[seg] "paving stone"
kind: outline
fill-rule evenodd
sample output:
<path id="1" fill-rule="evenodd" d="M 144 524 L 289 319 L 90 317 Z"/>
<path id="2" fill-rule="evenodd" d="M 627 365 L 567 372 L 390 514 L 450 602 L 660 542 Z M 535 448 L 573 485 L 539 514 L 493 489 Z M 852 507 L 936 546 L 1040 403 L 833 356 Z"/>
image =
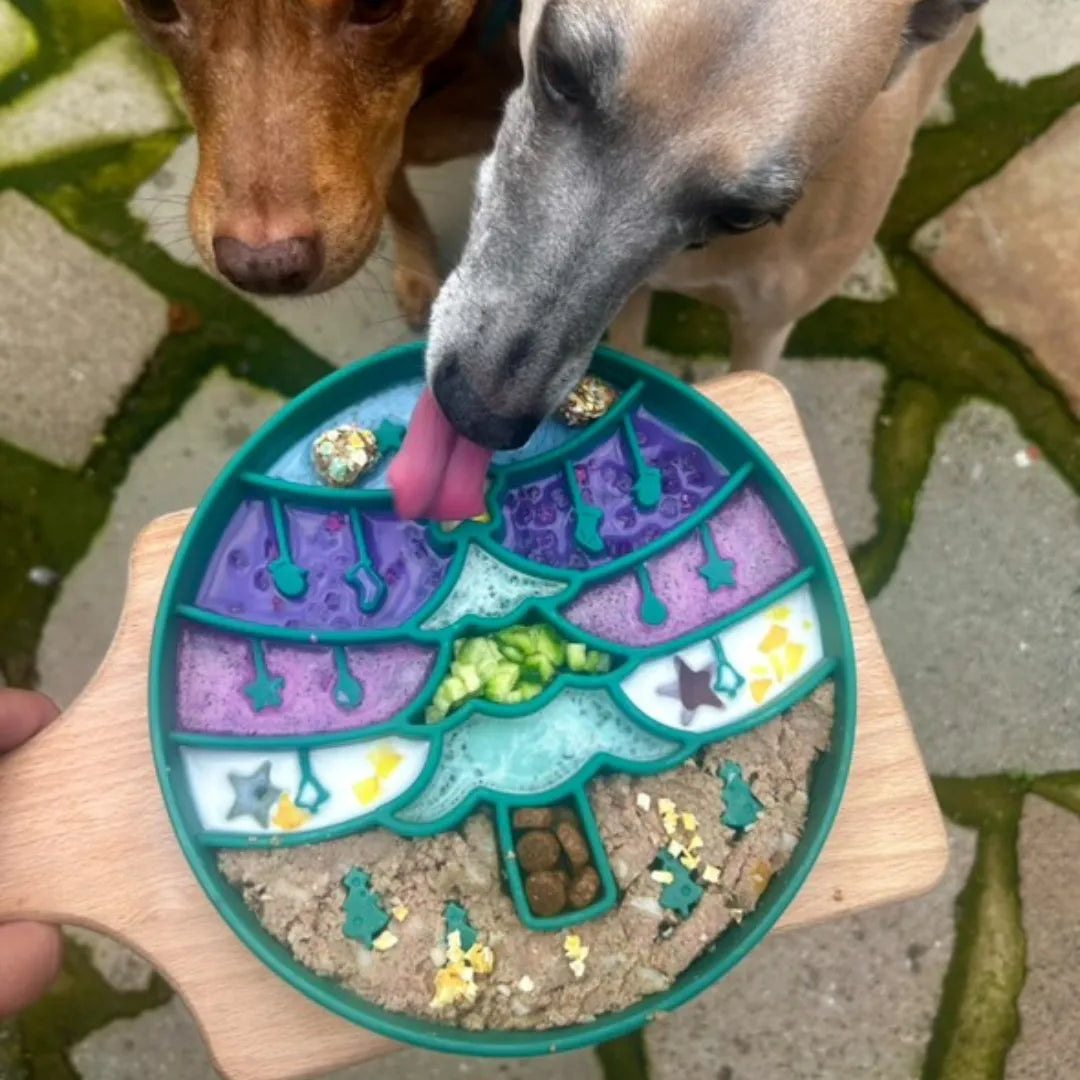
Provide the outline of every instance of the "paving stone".
<path id="1" fill-rule="evenodd" d="M 1080 109 L 1077 105 L 1053 125 L 1047 133 L 1016 155 L 998 175 L 967 192 L 938 219 L 925 225 L 914 241 L 933 267 L 993 327 L 1024 344 L 1065 391 L 1080 416 L 1080 217 L 1076 212 L 1076 177 L 1080 172 Z"/>
<path id="2" fill-rule="evenodd" d="M 953 104 L 949 85 L 947 83 L 941 86 L 931 101 L 921 123 L 922 128 L 935 128 L 949 126 L 955 122 L 955 108 Z"/>
<path id="3" fill-rule="evenodd" d="M 652 1080 L 866 1080 L 910 1080 L 919 1073 L 954 939 L 953 905 L 973 862 L 975 834 L 950 826 L 951 861 L 944 881 L 929 895 L 809 928 L 770 936 L 720 984 L 675 1013 L 652 1024 L 647 1035 Z"/>
<path id="4" fill-rule="evenodd" d="M 1080 909 L 1076 900 L 1080 893 L 1080 817 L 1035 796 L 1026 799 L 1020 834 L 1021 893 L 1027 945 L 1027 976 L 1020 999 L 1020 1034 L 1007 1059 L 1006 1080 L 1059 1080 L 1080 1076 L 1080 1040 L 1077 1036 L 1077 1003 L 1080 998 Z"/>
<path id="5" fill-rule="evenodd" d="M 839 290 L 838 295 L 845 298 L 865 302 L 881 302 L 890 298 L 897 293 L 898 286 L 882 250 L 877 244 L 873 244 L 861 255 L 859 260 Z"/>
<path id="6" fill-rule="evenodd" d="M 168 1005 L 147 1012 L 133 1019 L 114 1022 L 89 1036 L 70 1051 L 71 1062 L 83 1080 L 216 1080 L 219 1075 L 212 1065 L 196 1025 L 180 999 L 175 997 Z"/>
<path id="7" fill-rule="evenodd" d="M 221 370 L 213 372 L 174 420 L 161 431 L 133 462 L 128 477 L 118 491 L 110 518 L 81 563 L 65 581 L 45 629 L 39 653 L 42 688 L 63 706 L 69 704 L 94 673 L 111 641 L 122 608 L 130 549 L 137 532 L 155 516 L 196 504 L 217 474 L 248 436 L 280 407 L 281 398 L 234 379 Z"/>
<path id="8" fill-rule="evenodd" d="M 0 192 L 0 383 L 6 388 L 0 400 L 0 437 L 63 466 L 82 465 L 103 425 L 167 331 L 168 303 L 123 266 L 97 253 L 67 231 L 44 210 L 16 191 Z"/>
<path id="9" fill-rule="evenodd" d="M 0 0 L 0 81 L 35 56 L 38 49 L 38 38 L 33 26 L 9 0 Z"/>
<path id="10" fill-rule="evenodd" d="M 66 935 L 88 950 L 94 966 L 112 988 L 122 993 L 133 993 L 144 991 L 149 987 L 153 972 L 152 966 L 144 959 L 111 938 L 77 927 L 65 928 Z"/>
<path id="11" fill-rule="evenodd" d="M 947 423 L 939 439 L 931 469 L 917 503 L 914 523 L 894 576 L 873 605 L 874 616 L 932 773 L 969 775 L 1018 770 L 1034 774 L 1080 766 L 1080 502 L 1045 460 L 1033 460 L 1008 413 L 984 403 L 969 403 Z"/>
<path id="12" fill-rule="evenodd" d="M 377 249 L 355 278 L 331 292 L 311 297 L 268 299 L 242 295 L 301 341 L 334 364 L 343 365 L 391 345 L 416 338 L 398 312 L 393 291 L 392 245 L 385 230 Z M 147 222 L 150 237 L 179 261 L 192 266 L 204 266 L 190 238 L 182 204 L 191 190 L 197 162 L 197 147 L 194 136 L 181 145 L 159 173 L 141 186 L 129 206 L 135 216 Z M 464 159 L 436 167 L 410 170 L 409 177 L 437 235 L 444 267 L 452 266 L 464 244 L 471 206 L 476 160 Z"/>
<path id="13" fill-rule="evenodd" d="M 157 74 L 152 61 L 134 36 L 123 30 L 105 39 L 82 55 L 69 70 L 33 88 L 0 111 L 0 171 L 15 165 L 48 160 L 88 148 L 124 142 L 177 127 L 181 118 Z"/>
<path id="14" fill-rule="evenodd" d="M 602 1080 L 603 1075 L 598 1059 L 592 1050 L 560 1055 L 554 1058 L 512 1059 L 464 1057 L 407 1049 L 356 1068 L 334 1074 L 326 1080 L 430 1080 L 434 1077 L 444 1080 L 451 1077 L 463 1077 L 475 1080 L 552 1080 L 556 1075 L 562 1080 Z"/>
<path id="15" fill-rule="evenodd" d="M 1037 78 L 1062 72 L 1080 62 L 1080 5 L 1073 0 L 995 0 L 984 7 L 981 19 L 983 31 L 983 51 L 988 67 L 1003 80 L 1023 85 Z"/>

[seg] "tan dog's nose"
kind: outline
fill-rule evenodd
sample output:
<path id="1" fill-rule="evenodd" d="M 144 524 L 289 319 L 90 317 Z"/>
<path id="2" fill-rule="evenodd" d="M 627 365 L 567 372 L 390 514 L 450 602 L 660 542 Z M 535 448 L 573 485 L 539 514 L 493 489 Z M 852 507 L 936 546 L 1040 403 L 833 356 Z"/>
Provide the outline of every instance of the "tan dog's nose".
<path id="1" fill-rule="evenodd" d="M 240 288 L 252 293 L 267 295 L 280 295 L 301 293 L 314 284 L 323 269 L 324 261 L 323 245 L 319 236 L 296 236 L 254 247 L 233 236 L 219 235 L 213 241 L 214 256 L 219 270 L 225 278 Z"/>

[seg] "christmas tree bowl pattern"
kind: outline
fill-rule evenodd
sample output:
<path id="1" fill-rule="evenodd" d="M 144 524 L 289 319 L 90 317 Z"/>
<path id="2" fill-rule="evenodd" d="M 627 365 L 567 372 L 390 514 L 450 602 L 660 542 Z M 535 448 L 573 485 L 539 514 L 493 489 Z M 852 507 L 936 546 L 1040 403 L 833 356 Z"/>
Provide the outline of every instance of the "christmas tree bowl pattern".
<path id="1" fill-rule="evenodd" d="M 456 524 L 396 520 L 385 473 L 422 386 L 422 345 L 397 348 L 331 376 L 292 403 L 241 449 L 202 502 L 177 552 L 160 605 L 150 663 L 150 723 L 155 760 L 173 826 L 199 881 L 229 925 L 277 974 L 320 1003 L 378 1032 L 419 1045 L 467 1053 L 528 1054 L 591 1044 L 632 1029 L 656 1012 L 670 1010 L 720 977 L 761 939 L 798 891 L 827 835 L 842 794 L 854 736 L 855 674 L 849 625 L 834 571 L 813 523 L 771 461 L 720 409 L 662 372 L 603 348 L 590 369 L 619 392 L 609 412 L 585 428 L 548 421 L 524 450 L 495 457 L 484 518 Z M 572 945 L 623 910 L 626 891 L 611 864 L 592 802 L 609 777 L 643 781 L 698 764 L 716 781 L 716 817 L 728 837 L 740 837 L 763 812 L 747 773 L 717 752 L 795 711 L 828 685 L 833 695 L 827 742 L 808 769 L 802 831 L 743 919 L 730 925 L 663 988 L 594 1018 L 543 1030 L 469 1030 L 456 997 L 445 1016 L 394 1011 L 298 958 L 262 920 L 236 878 L 237 860 L 307 858 L 311 852 L 384 831 L 406 844 L 467 830 L 478 815 L 491 820 L 506 908 L 526 931 L 567 941 L 570 970 L 587 965 Z M 398 906 L 375 888 L 379 867 L 354 865 L 334 885 L 345 937 L 359 949 L 392 964 Z M 690 835 L 670 829 L 651 872 L 665 920 L 687 919 L 710 888 Z M 376 468 L 350 486 L 326 486 L 312 464 L 312 443 L 320 433 L 347 423 L 373 431 L 381 457 Z M 501 928 L 472 926 L 460 895 L 443 896 L 451 953 L 444 970 L 487 976 L 482 951 Z M 579 857 L 564 845 L 552 870 L 528 871 L 517 858 L 531 811 L 583 843 Z M 553 872 L 579 902 L 556 905 L 535 883 Z M 457 948 L 479 930 L 470 959 L 454 960 Z"/>

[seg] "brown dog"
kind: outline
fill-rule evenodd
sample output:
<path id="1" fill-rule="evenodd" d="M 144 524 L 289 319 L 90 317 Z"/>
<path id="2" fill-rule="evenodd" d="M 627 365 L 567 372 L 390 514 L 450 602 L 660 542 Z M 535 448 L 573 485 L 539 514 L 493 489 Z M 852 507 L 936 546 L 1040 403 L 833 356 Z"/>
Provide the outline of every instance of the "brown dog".
<path id="1" fill-rule="evenodd" d="M 874 236 L 907 160 L 911 140 L 929 101 L 971 38 L 977 0 L 524 0 L 520 39 L 526 79 L 509 100 L 494 152 L 481 168 L 471 233 L 463 258 L 435 302 L 427 366 L 434 395 L 456 431 L 491 450 L 521 445 L 580 377 L 602 332 L 630 299 L 613 330 L 613 342 L 633 352 L 641 349 L 649 287 L 674 288 L 725 308 L 732 320 L 735 367 L 767 368 L 778 358 L 794 322 L 831 295 Z"/>
<path id="2" fill-rule="evenodd" d="M 505 26 L 492 44 L 481 43 L 494 15 L 487 0 L 123 0 L 146 40 L 174 62 L 199 140 L 199 168 L 189 210 L 190 230 L 203 259 L 238 287 L 260 294 L 315 293 L 351 278 L 371 254 L 387 214 L 396 244 L 395 290 L 404 313 L 415 326 L 424 323 L 439 283 L 434 236 L 404 176 L 404 165 L 437 163 L 488 150 L 507 94 L 520 79 L 514 32 Z"/>

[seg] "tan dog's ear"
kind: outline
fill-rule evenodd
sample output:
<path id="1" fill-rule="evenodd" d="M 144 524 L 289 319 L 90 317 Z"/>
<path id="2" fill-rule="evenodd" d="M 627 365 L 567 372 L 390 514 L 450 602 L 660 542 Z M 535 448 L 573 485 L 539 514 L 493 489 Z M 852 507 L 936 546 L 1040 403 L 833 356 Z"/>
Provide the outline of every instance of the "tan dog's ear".
<path id="1" fill-rule="evenodd" d="M 910 12 L 899 54 L 885 86 L 890 85 L 902 73 L 912 56 L 922 48 L 944 40 L 956 30 L 963 18 L 981 8 L 987 0 L 916 0 Z"/>

